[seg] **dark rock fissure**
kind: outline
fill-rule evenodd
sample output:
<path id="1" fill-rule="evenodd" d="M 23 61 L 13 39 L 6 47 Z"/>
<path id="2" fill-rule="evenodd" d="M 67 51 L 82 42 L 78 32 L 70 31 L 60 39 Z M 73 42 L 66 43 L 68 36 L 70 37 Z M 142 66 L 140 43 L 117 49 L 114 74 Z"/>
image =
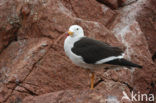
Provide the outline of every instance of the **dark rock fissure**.
<path id="1" fill-rule="evenodd" d="M 138 1 L 139 0 L 137 0 L 130 2 L 129 2 L 125 4 L 123 0 L 118 0 L 117 2 L 117 6 L 119 7 L 114 7 L 109 1 L 105 0 L 95 0 L 98 2 L 107 6 L 112 9 L 118 9 L 125 6 L 130 5 Z"/>
<path id="2" fill-rule="evenodd" d="M 11 96 L 14 91 L 18 91 L 14 89 L 18 86 L 19 86 L 24 88 L 27 92 L 29 94 L 33 96 L 35 96 L 39 95 L 29 89 L 25 87 L 20 85 L 22 83 L 23 83 L 32 72 L 37 64 L 38 63 L 40 62 L 47 53 L 46 53 L 34 63 L 31 70 L 30 71 L 21 82 L 18 82 L 14 83 L 16 84 L 13 88 L 9 88 L 7 89 L 12 89 L 11 94 L 10 92 L 10 96 L 9 94 L 8 97 L 2 102 L 6 102 Z M 19 90 L 19 92 L 20 92 L 20 91 Z"/>
<path id="3" fill-rule="evenodd" d="M 38 58 L 38 60 L 33 61 L 33 65 L 32 63 L 30 69 L 24 77 L 20 82 L 11 82 L 14 84 L 12 87 L 8 88 L 8 87 L 6 88 L 10 89 L 7 95 L 10 95 L 5 98 L 4 102 L 7 102 L 14 97 L 14 92 L 21 92 L 17 94 L 26 94 L 25 93 L 29 94 L 33 96 L 37 96 L 40 94 L 35 93 L 35 91 L 34 90 L 30 88 L 32 86 L 36 86 L 38 88 L 40 84 L 36 85 L 38 83 L 34 84 L 31 84 L 24 82 L 28 80 L 31 75 L 37 67 L 38 69 L 38 65 L 42 59 L 43 58 L 45 57 L 46 53 L 45 54 Z M 24 32 L 20 31 L 26 28 L 20 28 L 23 26 L 32 26 L 30 25 L 24 25 L 23 19 L 27 20 L 28 19 L 32 19 L 26 16 L 28 16 L 32 13 L 30 8 L 30 12 L 28 9 L 28 12 L 24 12 L 24 13 L 19 15 L 18 20 L 19 18 L 19 22 L 15 22 L 12 24 L 12 28 L 8 30 L 10 31 L 5 31 L 6 33 L 11 34 L 12 37 L 7 40 L 7 44 L 5 44 L 4 49 L 3 47 L 0 51 L 1 56 L 4 53 L 1 53 L 6 51 L 8 50 L 4 50 L 11 44 L 16 41 L 19 41 L 18 34 L 19 32 L 19 34 Z M 59 49 L 63 47 L 58 43 L 60 43 L 60 39 L 55 39 L 54 37 L 50 36 L 54 33 L 58 34 L 56 38 L 60 38 L 62 36 L 58 36 L 58 35 L 63 34 L 63 30 L 57 29 L 58 28 L 52 30 L 52 32 L 46 32 L 42 32 L 39 27 L 37 27 L 38 32 L 34 30 L 33 33 L 36 32 L 37 35 L 37 32 L 43 33 L 41 37 L 40 35 L 41 39 L 43 37 L 51 39 L 54 44 L 50 45 L 51 46 L 47 49 L 51 48 L 58 51 L 55 44 L 57 44 L 58 47 L 59 45 Z M 112 8 L 110 10 L 113 11 L 112 9 L 118 9 L 120 12 L 120 7 L 122 10 L 122 7 L 133 4 L 134 3 L 138 1 L 139 0 L 131 0 L 133 1 L 127 0 L 116 0 L 116 3 L 114 7 L 113 6 L 114 4 L 110 2 L 108 1 L 110 0 L 95 0 L 98 2 L 107 1 L 107 3 L 103 3 L 100 5 L 104 5 L 102 4 L 109 6 L 105 8 Z M 107 77 L 106 80 L 101 76 L 98 81 L 94 84 L 94 87 L 97 87 L 101 85 L 100 83 L 106 83 L 107 85 L 107 80 L 115 83 L 115 81 L 117 85 L 118 83 L 123 86 L 127 89 L 131 91 L 134 90 L 136 91 L 135 87 L 130 83 L 126 81 L 118 80 Z M 153 69 L 152 73 L 148 75 L 151 77 L 146 79 L 148 80 L 146 82 L 145 80 L 145 84 L 148 84 L 147 91 L 150 94 L 156 94 L 156 90 L 155 88 L 156 84 L 155 80 L 155 76 L 152 77 L 151 74 L 156 74 L 154 73 L 155 69 Z M 77 17 L 79 17 L 80 16 L 78 11 L 74 6 L 74 1 L 70 0 L 65 1 L 70 3 L 68 4 L 70 5 L 63 5 L 66 6 L 71 6 L 69 10 L 73 14 Z M 115 10 L 114 10 L 115 14 L 109 18 L 108 22 L 109 23 L 105 24 L 106 28 L 111 29 L 111 26 L 114 25 L 114 21 L 119 18 L 116 18 L 118 15 Z M 152 58 L 151 55 L 149 57 L 147 56 L 150 60 L 151 61 L 151 57 L 154 62 L 155 60 L 156 62 L 156 52 L 154 49 L 152 53 L 152 55 L 153 53 Z M 18 98 L 18 95 L 16 96 L 15 94 L 16 98 L 14 101 L 9 103 L 21 103 L 21 102 L 23 98 Z M 23 85 L 24 84 L 28 84 L 30 87 Z M 41 15 L 37 15 L 40 17 L 41 16 L 42 18 L 42 12 Z M 91 3 L 92 3 L 91 0 L 87 0 Z M 152 25 L 151 22 L 149 22 L 149 25 Z M 29 22 L 31 23 L 33 21 L 28 21 L 29 24 Z M 18 89 L 18 87 L 21 88 L 23 89 Z M 62 94 L 60 95 L 63 95 L 59 97 L 61 97 L 64 95 Z M 21 8 L 21 12 L 23 12 L 22 10 Z M 83 23 L 79 23 L 77 24 L 81 24 Z M 90 27 L 86 28 L 89 29 Z M 27 36 L 23 37 L 26 38 Z M 140 73 L 139 71 L 137 74 Z M 11 83 L 10 81 L 8 84 Z M 24 7 L 23 11 L 25 9 Z M 38 12 L 39 14 L 41 13 L 39 12 Z M 32 16 L 33 17 L 31 14 L 30 17 Z M 51 18 L 51 16 L 48 17 Z M 31 31 L 30 35 L 32 33 Z M 142 87 L 143 86 L 139 87 L 142 88 Z M 58 102 L 60 102 L 59 99 Z M 71 21 L 72 22 L 75 20 Z M 79 20 L 75 21 L 76 22 Z M 154 21 L 156 20 L 151 20 Z M 65 56 L 64 58 L 66 59 Z M 35 7 L 37 8 L 37 6 Z M 37 9 L 35 10 L 37 11 Z M 46 14 L 45 16 L 47 16 Z M 154 17 L 153 19 L 155 19 Z M 121 22 L 120 20 L 119 22 Z M 51 23 L 50 25 L 52 25 Z M 82 26 L 84 26 L 83 24 Z M 142 31 L 144 31 L 143 29 Z M 46 34 L 48 33 L 48 35 Z M 22 40 L 21 38 L 20 40 Z M 136 78 L 138 78 L 137 76 Z M 32 82 L 31 80 L 30 82 Z M 138 82 L 140 82 L 139 80 Z M 143 84 L 144 82 L 143 83 L 140 84 Z M 59 42 L 56 42 L 57 41 Z M 153 79 L 150 79 L 151 78 Z"/>
<path id="4" fill-rule="evenodd" d="M 116 9 L 110 2 L 103 0 L 96 0 L 96 1 L 109 7 L 112 9 Z"/>
<path id="5" fill-rule="evenodd" d="M 95 87 L 97 87 L 100 83 L 104 82 L 104 79 L 113 81 L 114 82 L 118 82 L 128 87 L 130 91 L 130 92 L 134 90 L 134 88 L 127 83 L 123 81 L 117 81 L 113 79 L 103 78 L 105 79 L 100 78 L 100 80 L 95 83 L 94 86 Z"/>
<path id="6" fill-rule="evenodd" d="M 152 60 L 155 61 L 156 57 L 156 52 L 155 52 L 152 57 Z"/>
<path id="7" fill-rule="evenodd" d="M 134 88 L 127 83 L 126 82 L 122 82 L 122 84 L 125 84 L 129 89 L 131 93 L 134 89 Z"/>
<path id="8" fill-rule="evenodd" d="M 95 83 L 94 86 L 95 87 L 97 87 L 100 83 L 104 81 L 101 77 L 100 80 Z"/>
<path id="9" fill-rule="evenodd" d="M 25 77 L 22 81 L 21 83 L 23 83 L 32 72 L 37 64 L 39 63 L 47 53 L 45 53 L 45 55 L 44 55 L 36 61 L 33 65 L 31 70 L 30 71 Z"/>
<path id="10" fill-rule="evenodd" d="M 17 35 L 19 30 L 22 26 L 22 24 L 21 24 L 23 17 L 22 19 L 22 14 L 21 11 L 18 18 L 14 18 L 13 21 L 10 21 L 14 23 L 11 24 L 13 28 L 6 33 L 6 34 L 11 33 L 12 33 L 14 37 L 9 41 L 7 45 L 6 44 L 0 52 L 0 55 L 12 42 L 17 41 L 18 41 L 18 36 Z M 14 19 L 15 19 L 15 20 L 14 21 Z M 16 21 L 16 19 L 17 19 L 17 20 Z"/>
<path id="11" fill-rule="evenodd" d="M 29 94 L 33 96 L 37 96 L 39 95 L 29 89 L 21 85 L 19 85 L 19 86 L 24 88 L 27 92 Z M 22 90 L 21 92 L 23 92 Z"/>
<path id="12" fill-rule="evenodd" d="M 124 3 L 119 6 L 122 7 L 130 5 L 137 2 L 139 0 L 136 0 L 132 1 L 128 3 L 124 4 L 125 3 L 121 2 Z M 118 0 L 121 1 L 123 0 Z"/>
<path id="13" fill-rule="evenodd" d="M 12 90 L 12 91 L 16 91 L 21 93 L 25 93 L 29 94 L 33 96 L 37 96 L 39 95 L 35 93 L 29 89 L 19 84 L 13 83 L 17 85 L 16 86 L 15 88 L 9 88 L 7 88 Z M 18 86 L 24 88 L 26 91 L 15 90 L 16 87 L 17 88 Z M 10 93 L 12 94 L 14 92 Z M 9 98 L 11 96 L 10 94 Z M 7 99 L 9 99 L 8 97 Z M 7 100 L 6 99 L 6 101 L 7 101 Z"/>
<path id="14" fill-rule="evenodd" d="M 13 26 L 13 28 L 9 31 L 7 32 L 14 32 L 12 34 L 15 36 L 9 41 L 7 45 L 6 44 L 0 52 L 0 55 L 12 42 L 17 41 L 18 41 L 18 39 L 17 35 L 19 28 L 20 30 L 21 25 L 19 24 L 14 24 L 17 26 Z M 7 34 L 7 33 L 6 32 L 6 34 Z"/>
<path id="15" fill-rule="evenodd" d="M 118 82 L 125 85 L 129 88 L 130 92 L 134 90 L 134 88 L 127 83 L 123 81 L 117 81 L 113 79 L 109 79 L 115 82 Z"/>
<path id="16" fill-rule="evenodd" d="M 11 93 L 9 93 L 11 94 L 7 96 L 6 99 L 4 99 L 3 103 L 5 103 L 11 96 L 17 86 L 15 85 L 12 89 Z M 8 87 L 8 89 L 9 89 L 9 88 Z"/>

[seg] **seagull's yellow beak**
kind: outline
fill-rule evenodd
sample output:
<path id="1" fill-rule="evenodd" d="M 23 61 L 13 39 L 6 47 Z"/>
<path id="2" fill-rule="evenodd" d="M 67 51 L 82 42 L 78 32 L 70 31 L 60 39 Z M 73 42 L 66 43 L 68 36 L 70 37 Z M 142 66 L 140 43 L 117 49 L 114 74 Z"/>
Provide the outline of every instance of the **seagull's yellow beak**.
<path id="1" fill-rule="evenodd" d="M 69 36 L 72 36 L 73 34 L 73 32 L 69 31 L 65 33 Z"/>

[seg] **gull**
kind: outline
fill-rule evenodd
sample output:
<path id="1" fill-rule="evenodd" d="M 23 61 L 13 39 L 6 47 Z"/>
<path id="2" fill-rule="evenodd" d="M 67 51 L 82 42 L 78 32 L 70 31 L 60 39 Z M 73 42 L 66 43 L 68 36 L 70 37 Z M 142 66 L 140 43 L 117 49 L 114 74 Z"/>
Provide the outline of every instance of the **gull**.
<path id="1" fill-rule="evenodd" d="M 78 25 L 71 25 L 69 29 L 67 33 L 66 31 L 67 36 L 64 42 L 64 49 L 65 53 L 74 64 L 83 68 L 90 71 L 91 73 L 91 89 L 95 88 L 94 87 L 94 80 L 95 76 L 94 75 L 94 71 L 100 67 L 105 67 L 110 66 L 114 67 L 118 66 L 133 67 L 141 68 L 143 67 L 139 65 L 125 59 L 124 56 L 124 52 L 118 47 L 114 47 L 104 42 L 93 39 L 88 37 L 84 35 L 84 32 L 82 27 Z"/>

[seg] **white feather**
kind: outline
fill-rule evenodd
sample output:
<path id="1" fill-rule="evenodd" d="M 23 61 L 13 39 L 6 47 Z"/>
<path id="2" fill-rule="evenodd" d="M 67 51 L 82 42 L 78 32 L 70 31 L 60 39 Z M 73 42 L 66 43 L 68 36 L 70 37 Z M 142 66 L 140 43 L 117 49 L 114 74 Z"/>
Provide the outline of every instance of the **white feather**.
<path id="1" fill-rule="evenodd" d="M 95 63 L 96 64 L 102 64 L 116 59 L 120 59 L 124 57 L 124 54 L 123 54 L 119 56 L 113 56 L 100 60 Z"/>

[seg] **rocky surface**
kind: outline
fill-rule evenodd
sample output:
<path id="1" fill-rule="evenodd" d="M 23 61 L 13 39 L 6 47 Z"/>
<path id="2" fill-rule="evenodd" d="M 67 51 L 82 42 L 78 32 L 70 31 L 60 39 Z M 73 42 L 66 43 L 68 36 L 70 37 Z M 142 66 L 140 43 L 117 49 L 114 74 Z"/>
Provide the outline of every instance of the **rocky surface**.
<path id="1" fill-rule="evenodd" d="M 35 98 L 31 96 L 32 97 L 27 98 L 22 102 L 24 103 L 49 103 L 49 101 L 51 101 L 50 103 L 81 103 L 112 103 L 130 103 L 132 103 L 126 100 L 122 100 L 124 101 L 120 102 L 120 100 L 118 100 L 118 98 L 122 98 L 122 90 L 127 88 L 127 87 L 119 83 L 116 83 L 111 81 L 107 81 L 110 85 L 111 86 L 107 87 L 108 83 L 106 86 L 104 83 L 100 84 L 100 86 L 96 87 L 99 89 L 93 90 L 85 90 L 87 89 L 81 90 L 67 90 L 61 91 L 50 93 L 45 94 L 40 96 L 38 96 Z M 107 88 L 103 90 L 100 90 L 104 88 Z M 126 92 L 129 93 L 129 91 Z"/>
<path id="2" fill-rule="evenodd" d="M 156 45 L 155 47 L 156 41 L 156 36 L 154 36 L 156 33 L 156 13 L 155 8 L 156 10 L 156 5 L 154 5 L 156 2 L 156 1 L 152 0 L 154 1 L 150 1 L 151 4 L 150 5 L 149 3 L 150 7 L 146 6 L 143 8 L 143 12 L 140 12 L 140 13 L 137 18 L 137 20 L 140 25 L 142 32 L 144 32 L 144 34 L 146 38 L 147 42 L 149 46 L 149 49 L 152 55 L 154 55 L 156 52 Z"/>
<path id="3" fill-rule="evenodd" d="M 0 102 L 5 103 L 22 103 L 20 102 L 29 103 L 79 103 L 104 103 L 114 101 L 114 103 L 132 103 L 124 99 L 124 101 L 122 98 L 124 90 L 129 96 L 131 91 L 156 95 L 156 65 L 152 59 L 156 51 L 155 44 L 156 44 L 155 31 L 156 24 L 155 20 L 156 4 L 155 0 L 112 0 L 112 3 L 108 0 L 82 0 L 81 2 L 78 0 L 13 0 L 15 1 L 7 0 L 1 0 L 0 3 L 0 77 Z M 96 73 L 96 87 L 92 92 L 89 88 L 90 84 L 89 72 L 81 68 L 74 65 L 65 55 L 63 49 L 63 44 L 65 37 L 64 32 L 73 24 L 77 24 L 83 27 L 86 35 L 108 43 L 114 46 L 118 46 L 125 50 L 126 56 L 124 57 L 145 67 L 142 69 L 134 69 L 130 70 L 125 68 L 114 70 L 98 70 Z"/>

